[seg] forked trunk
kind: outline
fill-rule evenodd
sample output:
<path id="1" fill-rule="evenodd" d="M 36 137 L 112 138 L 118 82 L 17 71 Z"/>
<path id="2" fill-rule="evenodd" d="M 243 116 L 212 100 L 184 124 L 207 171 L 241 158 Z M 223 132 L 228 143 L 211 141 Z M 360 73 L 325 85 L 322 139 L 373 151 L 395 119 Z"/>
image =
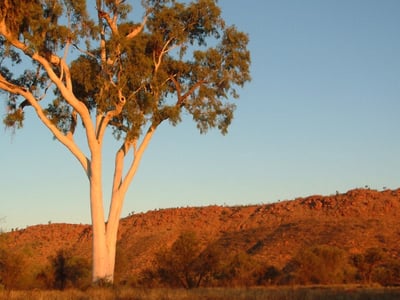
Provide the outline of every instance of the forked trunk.
<path id="1" fill-rule="evenodd" d="M 118 228 L 123 202 L 127 189 L 137 170 L 144 151 L 147 147 L 149 142 L 154 134 L 155 126 L 152 126 L 148 131 L 138 150 L 134 152 L 134 160 L 128 171 L 124 180 L 122 182 L 121 177 L 123 166 L 123 160 L 127 150 L 123 146 L 116 156 L 116 164 L 112 197 L 109 212 L 107 225 L 105 222 L 103 202 L 102 187 L 101 153 L 98 148 L 92 147 L 92 160 L 90 166 L 89 178 L 90 182 L 90 191 L 92 226 L 93 232 L 93 273 L 92 277 L 93 283 L 104 284 L 112 284 L 114 279 L 114 274 L 116 250 Z"/>
<path id="2" fill-rule="evenodd" d="M 93 239 L 93 275 L 92 279 L 94 284 L 112 284 L 114 279 L 114 275 L 116 251 L 117 235 L 119 223 L 119 218 L 120 210 L 114 216 L 110 215 L 107 225 L 104 221 L 104 216 L 100 216 L 100 211 L 103 212 L 102 206 L 100 210 L 99 207 L 102 202 L 97 200 L 98 198 L 91 200 L 96 204 L 92 206 L 92 217 Z M 114 197 L 112 201 L 122 202 L 122 199 Z"/>
<path id="3" fill-rule="evenodd" d="M 95 153 L 92 157 L 89 176 L 90 186 L 90 192 L 91 214 L 93 235 L 92 246 L 92 257 L 93 261 L 92 266 L 92 277 L 93 283 L 113 283 L 113 264 L 114 266 L 113 260 L 116 258 L 111 258 L 110 253 L 110 246 L 107 242 L 107 228 L 105 223 L 102 190 L 102 183 L 101 176 L 102 178 L 101 165 L 101 156 Z"/>
<path id="4" fill-rule="evenodd" d="M 94 284 L 112 284 L 114 279 L 114 275 L 117 235 L 118 229 L 123 197 L 118 193 L 115 194 L 111 200 L 112 205 L 111 212 L 109 216 L 107 224 L 105 223 L 103 202 L 102 195 L 102 185 L 98 174 L 102 173 L 98 170 L 96 170 L 96 166 L 92 162 L 92 172 L 90 182 L 91 212 L 93 236 L 93 252 L 92 257 L 93 261 L 92 280 Z"/>

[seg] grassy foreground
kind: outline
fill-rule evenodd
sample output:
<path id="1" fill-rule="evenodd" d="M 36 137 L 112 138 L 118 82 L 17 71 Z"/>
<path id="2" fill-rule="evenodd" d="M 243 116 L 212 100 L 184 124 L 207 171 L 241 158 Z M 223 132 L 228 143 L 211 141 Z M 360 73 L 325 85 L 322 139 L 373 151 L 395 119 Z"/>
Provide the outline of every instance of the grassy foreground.
<path id="1" fill-rule="evenodd" d="M 29 299 L 36 300 L 73 300 L 77 299 L 82 300 L 111 300 L 116 299 L 121 300 L 125 299 L 144 300 L 172 300 L 215 299 L 220 300 L 224 299 L 253 300 L 261 299 L 280 300 L 290 300 L 294 299 L 309 300 L 324 299 L 361 300 L 378 299 L 389 300 L 400 299 L 400 288 L 382 288 L 350 286 L 328 287 L 317 286 L 315 287 L 288 287 L 266 288 L 202 288 L 190 290 L 178 289 L 90 289 L 86 291 L 72 290 L 62 291 L 0 291 L 0 299 L 21 300 Z"/>

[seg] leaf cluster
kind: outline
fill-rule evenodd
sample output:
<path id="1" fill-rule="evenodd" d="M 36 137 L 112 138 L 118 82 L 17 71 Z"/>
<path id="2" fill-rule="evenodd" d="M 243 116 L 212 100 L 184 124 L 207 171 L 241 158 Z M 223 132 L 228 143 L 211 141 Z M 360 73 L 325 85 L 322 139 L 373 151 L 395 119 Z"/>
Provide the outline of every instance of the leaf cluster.
<path id="1" fill-rule="evenodd" d="M 111 120 L 107 125 L 112 127 L 116 137 L 131 140 L 138 139 L 147 126 L 155 127 L 167 120 L 173 125 L 180 123 L 183 113 L 190 114 L 202 134 L 215 127 L 225 134 L 232 120 L 235 106 L 229 99 L 238 97 L 237 89 L 250 80 L 250 54 L 247 48 L 248 36 L 233 26 L 226 26 L 215 0 L 200 0 L 182 3 L 174 0 L 143 0 L 144 18 L 140 23 L 132 22 L 130 12 L 132 8 L 126 1 L 97 1 L 97 17 L 89 14 L 85 0 L 4 0 L 0 6 L 0 17 L 13 37 L 25 45 L 24 53 L 29 57 L 38 54 L 52 62 L 52 57 L 60 57 L 60 51 L 64 50 L 63 59 L 72 52 L 67 47 L 72 44 L 80 53 L 66 60 L 67 68 L 63 68 L 57 63 L 52 63 L 52 71 L 66 84 L 71 80 L 74 97 L 84 104 L 94 116 L 104 116 L 112 111 Z M 38 101 L 48 95 L 47 91 L 50 85 L 56 86 L 53 99 L 45 110 L 46 115 L 65 134 L 74 131 L 76 124 L 76 113 L 69 102 L 50 78 L 48 71 L 34 60 L 32 66 L 17 76 L 10 71 L 9 65 L 21 63 L 20 53 L 16 51 L 6 38 L 0 35 L 0 50 L 7 62 L 0 61 L 0 74 L 8 81 L 33 92 Z M 5 121 L 6 126 L 22 126 L 21 114 L 16 111 L 22 107 L 18 96 L 11 96 L 9 114 Z"/>
<path id="2" fill-rule="evenodd" d="M 94 23 L 89 17 L 86 7 L 86 1 L 82 0 L 4 0 L 0 8 L 0 17 L 4 20 L 8 30 L 13 36 L 24 42 L 26 46 L 25 52 L 28 54 L 38 52 L 42 54 L 51 53 L 63 48 L 67 42 L 79 43 L 82 38 L 86 39 L 93 36 L 95 29 Z"/>

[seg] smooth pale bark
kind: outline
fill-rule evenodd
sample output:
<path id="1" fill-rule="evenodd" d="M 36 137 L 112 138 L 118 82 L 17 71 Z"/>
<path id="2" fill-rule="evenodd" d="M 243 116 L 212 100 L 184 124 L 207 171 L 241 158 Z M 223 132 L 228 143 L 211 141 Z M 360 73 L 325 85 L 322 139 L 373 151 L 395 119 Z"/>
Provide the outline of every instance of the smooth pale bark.
<path id="1" fill-rule="evenodd" d="M 155 131 L 155 127 L 151 127 L 145 136 L 139 148 L 133 147 L 134 157 L 133 161 L 126 175 L 122 180 L 123 165 L 124 159 L 130 147 L 126 142 L 116 154 L 113 189 L 107 224 L 104 221 L 104 213 L 101 176 L 102 178 L 101 159 L 101 147 L 97 145 L 91 145 L 92 158 L 89 172 L 90 188 L 91 211 L 93 234 L 93 282 L 97 282 L 101 281 L 105 282 L 112 283 L 114 279 L 114 275 L 117 239 L 119 224 L 124 198 L 128 188 L 138 168 L 143 155 Z"/>
<path id="2" fill-rule="evenodd" d="M 93 281 L 97 281 L 101 279 L 106 280 L 112 275 L 107 273 L 108 265 L 108 251 L 106 245 L 106 229 L 104 219 L 104 213 L 102 191 L 102 175 L 101 148 L 95 145 L 90 145 L 92 156 L 89 173 L 90 189 L 90 201 L 93 236 L 93 271 L 92 273 Z"/>

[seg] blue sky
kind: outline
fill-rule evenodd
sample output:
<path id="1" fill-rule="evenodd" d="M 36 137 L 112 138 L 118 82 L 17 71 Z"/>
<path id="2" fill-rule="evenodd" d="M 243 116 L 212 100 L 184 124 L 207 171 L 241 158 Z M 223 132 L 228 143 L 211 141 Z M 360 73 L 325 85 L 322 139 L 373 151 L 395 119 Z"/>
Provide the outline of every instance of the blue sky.
<path id="1" fill-rule="evenodd" d="M 301 0 L 247 0 L 219 0 L 226 21 L 249 34 L 252 59 L 252 82 L 242 90 L 234 120 L 227 136 L 221 136 L 216 130 L 204 135 L 199 134 L 194 123 L 187 119 L 176 127 L 165 124 L 161 126 L 151 142 L 125 200 L 123 215 L 168 207 L 219 205 L 240 205 L 268 203 L 316 194 L 328 195 L 367 185 L 376 189 L 400 187 L 400 16 L 400 0 Z M 29 111 L 24 128 L 13 135 L 7 130 L 0 130 L 0 206 L 1 228 L 7 229 L 49 222 L 90 223 L 88 192 L 88 182 L 80 166 L 68 151 L 61 146 Z M 105 198 L 108 198 L 112 172 L 112 164 L 116 145 L 111 139 L 105 150 Z M 0 106 L 0 114 L 5 115 L 5 104 Z"/>

